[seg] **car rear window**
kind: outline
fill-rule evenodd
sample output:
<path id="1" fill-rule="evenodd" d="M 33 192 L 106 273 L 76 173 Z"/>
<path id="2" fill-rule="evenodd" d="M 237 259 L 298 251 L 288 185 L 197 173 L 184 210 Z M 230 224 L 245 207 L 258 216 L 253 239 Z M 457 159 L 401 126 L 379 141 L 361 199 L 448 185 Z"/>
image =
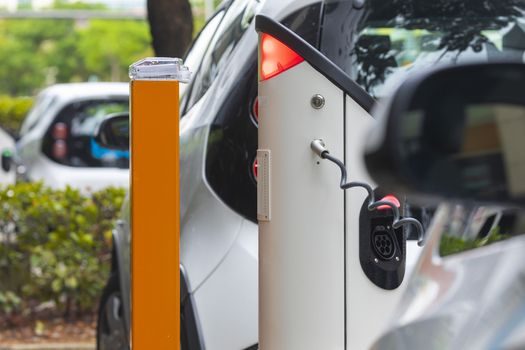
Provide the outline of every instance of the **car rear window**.
<path id="1" fill-rule="evenodd" d="M 219 25 L 225 13 L 225 9 L 219 9 L 207 22 L 193 42 L 184 59 L 184 63 L 192 72 L 196 72 L 199 70 L 203 57 L 210 42 L 216 32 Z M 181 84 L 179 87 L 179 94 L 181 101 L 181 106 L 185 105 L 188 88 L 188 84 Z"/>
<path id="2" fill-rule="evenodd" d="M 101 100 L 76 102 L 68 105 L 59 112 L 46 133 L 43 142 L 43 152 L 52 160 L 61 164 L 74 167 L 110 167 L 129 168 L 129 152 L 116 151 L 103 148 L 94 141 L 94 134 L 100 122 L 108 115 L 128 111 L 128 99 L 115 99 L 113 100 Z"/>
<path id="3" fill-rule="evenodd" d="M 193 79 L 189 94 L 186 109 L 190 108 L 204 95 L 227 62 L 231 53 L 241 38 L 251 22 L 254 16 L 259 4 L 256 0 L 243 1 L 238 0 L 233 2 L 227 10 L 214 35 L 206 51 L 202 57 L 202 62 Z"/>
<path id="4" fill-rule="evenodd" d="M 208 183 L 221 200 L 231 208 L 246 218 L 256 223 L 256 197 L 257 193 L 256 172 L 257 168 L 255 162 L 257 146 L 258 111 L 257 88 L 258 84 L 257 67 L 257 52 L 254 43 L 252 52 L 245 51 L 245 56 L 237 56 L 236 60 L 229 63 L 236 67 L 234 80 L 236 86 L 231 86 L 215 115 L 208 139 L 206 159 L 206 178 Z M 317 2 L 297 10 L 285 17 L 281 22 L 306 41 L 316 47 L 318 43 L 321 2 Z"/>
<path id="5" fill-rule="evenodd" d="M 388 93 L 388 87 L 393 86 L 413 70 L 444 63 L 452 64 L 470 61 L 482 61 L 486 62 L 504 60 L 524 61 L 525 47 L 525 0 L 394 0 L 390 1 L 378 0 L 357 1 L 339 0 L 325 0 L 325 7 L 321 43 L 321 51 L 374 97 L 380 97 Z"/>

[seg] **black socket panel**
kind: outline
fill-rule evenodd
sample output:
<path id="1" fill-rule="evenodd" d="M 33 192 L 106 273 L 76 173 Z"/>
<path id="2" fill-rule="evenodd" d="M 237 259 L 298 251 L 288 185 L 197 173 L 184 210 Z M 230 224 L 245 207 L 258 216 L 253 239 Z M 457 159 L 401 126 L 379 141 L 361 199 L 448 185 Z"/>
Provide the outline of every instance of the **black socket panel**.
<path id="1" fill-rule="evenodd" d="M 394 218 L 392 211 L 389 209 L 368 211 L 368 197 L 363 204 L 360 212 L 359 235 L 359 244 L 360 264 L 366 276 L 376 285 L 381 288 L 388 290 L 396 289 L 402 282 L 405 274 L 406 254 L 406 240 L 404 228 L 393 229 L 392 225 Z M 375 189 L 375 199 L 381 199 L 384 195 L 379 189 Z"/>

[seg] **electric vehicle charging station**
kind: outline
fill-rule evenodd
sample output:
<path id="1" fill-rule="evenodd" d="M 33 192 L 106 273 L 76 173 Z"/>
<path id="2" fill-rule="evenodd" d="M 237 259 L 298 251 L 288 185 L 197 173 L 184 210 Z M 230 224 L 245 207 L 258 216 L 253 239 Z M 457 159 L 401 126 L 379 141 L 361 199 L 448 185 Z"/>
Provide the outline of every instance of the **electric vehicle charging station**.
<path id="1" fill-rule="evenodd" d="M 258 164 L 259 272 L 259 340 L 261 349 L 368 349 L 386 326 L 405 287 L 404 273 L 407 249 L 403 226 L 410 224 L 419 228 L 419 244 L 422 245 L 422 228 L 417 220 L 401 217 L 398 199 L 386 197 L 374 186 L 365 169 L 362 156 L 367 131 L 374 121 L 369 112 L 376 102 L 342 71 L 314 48 L 283 26 L 267 17 L 257 16 L 256 27 L 259 32 L 259 137 Z"/>
<path id="2" fill-rule="evenodd" d="M 132 227 L 131 250 L 132 264 L 131 293 L 131 344 L 133 349 L 180 349 L 180 286 L 179 253 L 180 217 L 179 156 L 179 82 L 187 82 L 191 74 L 178 58 L 146 58 L 130 66 L 131 90 L 131 223 Z"/>

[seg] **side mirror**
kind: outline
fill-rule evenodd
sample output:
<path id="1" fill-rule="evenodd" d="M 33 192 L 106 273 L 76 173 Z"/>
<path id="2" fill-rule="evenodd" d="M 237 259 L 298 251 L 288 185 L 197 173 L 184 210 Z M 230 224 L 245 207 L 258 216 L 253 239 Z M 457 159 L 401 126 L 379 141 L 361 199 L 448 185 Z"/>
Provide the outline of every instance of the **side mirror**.
<path id="1" fill-rule="evenodd" d="M 106 148 L 118 150 L 129 150 L 129 113 L 123 113 L 113 114 L 106 117 L 100 124 L 95 134 L 95 142 Z"/>
<path id="2" fill-rule="evenodd" d="M 403 82 L 390 99 L 377 110 L 379 125 L 368 138 L 365 160 L 370 173 L 376 182 L 383 187 L 418 196 L 422 194 L 431 199 L 451 198 L 476 201 L 525 205 L 525 65 L 516 63 L 499 63 L 494 64 L 475 64 L 442 68 L 413 75 Z"/>

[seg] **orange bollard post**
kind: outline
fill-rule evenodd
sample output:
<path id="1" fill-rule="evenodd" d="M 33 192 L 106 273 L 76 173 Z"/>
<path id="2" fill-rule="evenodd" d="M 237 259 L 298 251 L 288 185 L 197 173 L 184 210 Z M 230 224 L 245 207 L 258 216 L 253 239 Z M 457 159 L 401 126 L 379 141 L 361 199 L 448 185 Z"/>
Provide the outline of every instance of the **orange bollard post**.
<path id="1" fill-rule="evenodd" d="M 130 66 L 131 90 L 131 257 L 131 344 L 133 350 L 166 349 L 180 349 L 180 282 L 179 259 L 180 214 L 179 159 L 179 82 L 187 82 L 191 74 L 178 58 L 147 58 Z"/>

